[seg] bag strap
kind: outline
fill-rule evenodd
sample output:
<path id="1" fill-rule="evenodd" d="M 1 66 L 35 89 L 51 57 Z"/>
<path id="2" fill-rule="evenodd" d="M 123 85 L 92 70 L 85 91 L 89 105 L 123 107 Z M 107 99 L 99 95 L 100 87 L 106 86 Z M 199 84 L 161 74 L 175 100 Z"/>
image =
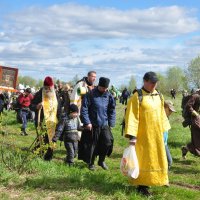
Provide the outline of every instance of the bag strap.
<path id="1" fill-rule="evenodd" d="M 139 103 L 141 104 L 143 99 L 142 89 L 138 89 L 136 90 L 138 94 Z"/>
<path id="2" fill-rule="evenodd" d="M 139 104 L 140 103 L 141 105 L 143 98 L 143 96 L 142 89 L 137 89 L 134 91 L 138 93 Z M 160 98 L 162 103 L 164 102 L 163 99 L 164 101 L 162 94 L 161 95 L 160 91 L 156 90 L 157 92 L 158 93 L 154 95 L 159 95 Z"/>

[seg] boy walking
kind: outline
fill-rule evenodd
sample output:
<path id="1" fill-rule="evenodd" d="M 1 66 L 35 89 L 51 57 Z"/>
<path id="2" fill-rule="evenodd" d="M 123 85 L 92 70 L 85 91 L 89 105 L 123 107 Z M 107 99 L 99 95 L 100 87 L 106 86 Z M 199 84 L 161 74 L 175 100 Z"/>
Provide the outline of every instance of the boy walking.
<path id="1" fill-rule="evenodd" d="M 56 129 L 56 133 L 54 138 L 53 139 L 54 143 L 55 142 L 59 139 L 64 141 L 64 143 L 66 150 L 66 157 L 65 161 L 67 165 L 72 166 L 74 163 L 74 158 L 76 157 L 78 149 L 78 139 L 79 141 L 78 130 L 82 129 L 81 128 L 81 126 L 80 121 L 78 117 L 78 113 L 79 111 L 77 105 L 73 104 L 71 104 L 69 108 L 69 114 L 68 114 L 64 117 L 61 120 L 58 124 Z"/>
<path id="2" fill-rule="evenodd" d="M 164 135 L 164 139 L 166 154 L 167 155 L 168 167 L 169 168 L 171 167 L 173 160 L 172 162 L 172 158 L 168 145 L 168 130 L 165 130 Z M 177 112 L 176 111 L 173 104 L 170 100 L 165 100 L 164 102 L 164 106 L 165 112 L 167 117 L 169 118 L 169 117 L 173 112 Z"/>

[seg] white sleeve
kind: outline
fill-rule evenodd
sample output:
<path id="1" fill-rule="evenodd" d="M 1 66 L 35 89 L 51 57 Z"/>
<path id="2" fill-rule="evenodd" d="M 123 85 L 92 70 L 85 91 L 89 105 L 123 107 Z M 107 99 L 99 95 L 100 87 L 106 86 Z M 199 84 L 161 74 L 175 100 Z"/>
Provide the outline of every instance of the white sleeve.
<path id="1" fill-rule="evenodd" d="M 75 105 L 79 104 L 79 101 L 81 101 L 81 96 L 78 94 L 77 89 L 82 86 L 82 81 L 77 84 L 75 86 L 70 96 L 70 104 L 75 104 Z"/>

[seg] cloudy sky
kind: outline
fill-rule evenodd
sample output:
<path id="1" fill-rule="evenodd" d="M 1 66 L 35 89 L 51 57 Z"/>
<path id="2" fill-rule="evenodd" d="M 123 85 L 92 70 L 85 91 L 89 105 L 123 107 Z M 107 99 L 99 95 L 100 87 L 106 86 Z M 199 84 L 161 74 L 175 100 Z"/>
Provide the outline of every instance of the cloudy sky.
<path id="1" fill-rule="evenodd" d="M 185 0 L 137 0 L 76 0 L 72 1 L 62 0 L 0 0 L 0 65 L 19 68 L 19 74 L 24 76 L 27 75 L 38 79 L 42 79 L 48 75 L 55 77 L 64 81 L 70 81 L 77 73 L 80 78 L 85 75 L 91 70 L 97 71 L 97 77 L 105 76 L 110 78 L 112 83 L 117 86 L 125 84 L 129 81 L 131 75 L 134 75 L 139 85 L 144 73 L 151 70 L 164 74 L 169 67 L 178 66 L 184 69 L 192 59 L 200 55 L 200 0 L 189 1 Z"/>

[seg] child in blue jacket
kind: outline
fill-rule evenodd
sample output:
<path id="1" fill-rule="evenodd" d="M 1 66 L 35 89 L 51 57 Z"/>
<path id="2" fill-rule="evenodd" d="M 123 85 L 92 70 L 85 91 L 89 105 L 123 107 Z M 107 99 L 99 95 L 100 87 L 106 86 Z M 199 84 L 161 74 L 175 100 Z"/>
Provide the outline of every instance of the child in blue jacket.
<path id="1" fill-rule="evenodd" d="M 79 119 L 78 114 L 79 111 L 77 105 L 73 104 L 72 103 L 69 107 L 69 114 L 65 115 L 59 122 L 56 129 L 56 133 L 54 138 L 53 141 L 55 142 L 59 139 L 64 141 L 64 143 L 66 150 L 66 157 L 65 161 L 67 165 L 72 166 L 74 163 L 74 158 L 76 157 L 78 150 L 78 140 L 80 139 L 78 133 L 79 130 L 81 130 L 81 123 Z"/>

